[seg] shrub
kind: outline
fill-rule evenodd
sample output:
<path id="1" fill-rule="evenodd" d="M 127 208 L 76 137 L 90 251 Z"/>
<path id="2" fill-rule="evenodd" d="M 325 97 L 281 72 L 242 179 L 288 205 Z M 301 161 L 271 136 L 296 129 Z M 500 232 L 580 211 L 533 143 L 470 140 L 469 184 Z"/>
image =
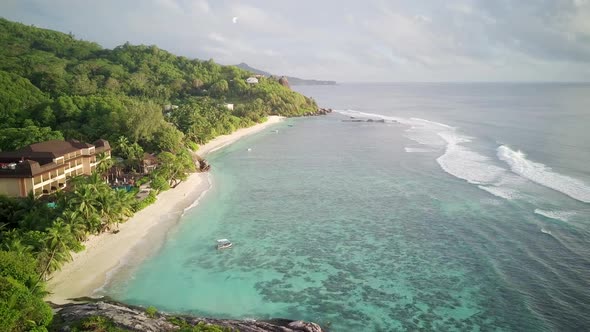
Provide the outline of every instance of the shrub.
<path id="1" fill-rule="evenodd" d="M 148 306 L 145 311 L 148 317 L 153 318 L 155 317 L 157 313 L 157 309 L 153 306 Z"/>
<path id="2" fill-rule="evenodd" d="M 37 276 L 36 271 L 36 261 L 31 256 L 8 251 L 0 251 L 0 277 L 9 277 L 19 282 L 24 283 Z"/>
<path id="3" fill-rule="evenodd" d="M 81 321 L 78 326 L 74 327 L 73 331 L 98 332 L 126 332 L 127 330 L 122 329 L 115 326 L 113 322 L 108 318 L 100 316 L 91 316 Z"/>
<path id="4" fill-rule="evenodd" d="M 42 330 L 52 322 L 52 312 L 50 307 L 39 297 L 32 294 L 30 290 L 21 283 L 10 277 L 0 277 L 0 307 L 0 331 L 8 331 L 15 332 L 35 330 Z"/>
<path id="5" fill-rule="evenodd" d="M 151 191 L 147 197 L 141 201 L 137 200 L 136 201 L 132 203 L 132 208 L 133 212 L 137 212 L 141 210 L 154 203 L 157 199 L 156 193 L 155 191 Z"/>
<path id="6" fill-rule="evenodd" d="M 150 180 L 150 178 L 146 176 L 144 176 L 137 180 L 136 185 L 139 186 L 143 184 L 148 183 Z"/>
<path id="7" fill-rule="evenodd" d="M 166 179 L 161 176 L 154 176 L 150 184 L 151 188 L 160 191 L 164 191 L 169 189 L 170 187 L 169 183 Z"/>
<path id="8" fill-rule="evenodd" d="M 186 140 L 185 144 L 187 147 L 188 148 L 193 151 L 197 151 L 199 149 L 199 145 L 196 143 L 192 141 L 188 140 Z"/>

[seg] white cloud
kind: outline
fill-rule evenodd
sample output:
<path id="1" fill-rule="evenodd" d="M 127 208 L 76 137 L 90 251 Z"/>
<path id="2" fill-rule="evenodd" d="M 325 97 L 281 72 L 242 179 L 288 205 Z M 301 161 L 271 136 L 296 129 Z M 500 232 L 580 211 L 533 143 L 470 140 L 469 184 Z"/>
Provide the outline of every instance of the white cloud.
<path id="1" fill-rule="evenodd" d="M 239 1 L 229 0 L 126 0 L 106 0 L 91 3 L 72 0 L 7 0 L 0 2 L 0 12 L 7 18 L 75 34 L 87 40 L 95 40 L 107 47 L 113 47 L 128 41 L 135 44 L 154 44 L 178 54 L 205 59 L 212 58 L 221 63 L 234 64 L 243 61 L 271 72 L 305 77 L 344 80 L 459 80 L 495 79 L 506 80 L 579 80 L 588 78 L 590 58 L 590 0 L 489 1 L 485 0 L 450 0 L 444 1 L 414 0 L 320 1 L 302 0 L 295 2 L 264 0 Z M 232 17 L 239 17 L 239 24 L 232 24 Z"/>
<path id="2" fill-rule="evenodd" d="M 218 33 L 213 32 L 209 34 L 208 37 L 210 40 L 215 41 L 220 43 L 224 43 L 226 42 L 226 38 L 222 36 L 222 35 Z"/>

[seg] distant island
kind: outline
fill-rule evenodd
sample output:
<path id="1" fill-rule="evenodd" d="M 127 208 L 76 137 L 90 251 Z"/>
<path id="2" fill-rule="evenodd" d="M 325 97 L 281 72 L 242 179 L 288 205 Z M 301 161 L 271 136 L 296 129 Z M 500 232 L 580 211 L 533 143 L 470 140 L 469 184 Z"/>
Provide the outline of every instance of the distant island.
<path id="1" fill-rule="evenodd" d="M 289 76 L 285 76 L 291 85 L 335 85 L 338 83 L 335 81 L 325 80 L 305 79 L 294 77 Z M 283 76 L 281 75 L 275 75 L 252 67 L 247 64 L 243 62 L 235 66 L 237 67 L 254 73 L 259 75 L 263 75 L 268 77 L 275 76 Z"/>

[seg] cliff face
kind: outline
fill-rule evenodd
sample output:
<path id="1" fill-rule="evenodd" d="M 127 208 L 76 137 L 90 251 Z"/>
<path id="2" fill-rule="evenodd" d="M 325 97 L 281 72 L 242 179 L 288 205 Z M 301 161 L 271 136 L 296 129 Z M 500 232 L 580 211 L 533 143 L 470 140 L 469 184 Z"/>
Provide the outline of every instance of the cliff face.
<path id="1" fill-rule="evenodd" d="M 199 324 L 211 324 L 231 329 L 236 331 L 253 332 L 323 332 L 322 328 L 314 323 L 281 319 L 276 319 L 268 321 L 212 319 L 183 316 L 174 316 L 157 313 L 150 317 L 144 310 L 113 302 L 101 302 L 94 303 L 70 304 L 58 307 L 55 319 L 59 324 L 59 331 L 69 331 L 82 320 L 95 316 L 100 316 L 109 319 L 116 327 L 130 331 L 147 332 L 173 331 L 179 329 L 178 321 L 191 326 Z"/>

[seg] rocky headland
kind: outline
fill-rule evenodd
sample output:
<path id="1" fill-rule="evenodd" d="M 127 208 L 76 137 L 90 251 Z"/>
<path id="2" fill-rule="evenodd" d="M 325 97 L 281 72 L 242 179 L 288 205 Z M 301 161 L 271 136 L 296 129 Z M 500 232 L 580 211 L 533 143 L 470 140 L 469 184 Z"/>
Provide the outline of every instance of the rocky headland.
<path id="1" fill-rule="evenodd" d="M 334 111 L 330 108 L 319 108 L 314 112 L 309 112 L 304 114 L 303 116 L 313 116 L 326 115 L 333 112 Z"/>
<path id="2" fill-rule="evenodd" d="M 57 331 L 73 331 L 86 322 L 101 322 L 110 326 L 129 331 L 146 332 L 174 331 L 200 325 L 211 325 L 232 331 L 255 332 L 320 332 L 325 331 L 316 323 L 283 319 L 274 319 L 261 321 L 255 320 L 232 320 L 170 315 L 143 308 L 131 306 L 116 302 L 105 301 L 82 303 L 73 303 L 61 305 L 53 305 L 56 312 L 54 320 Z"/>

